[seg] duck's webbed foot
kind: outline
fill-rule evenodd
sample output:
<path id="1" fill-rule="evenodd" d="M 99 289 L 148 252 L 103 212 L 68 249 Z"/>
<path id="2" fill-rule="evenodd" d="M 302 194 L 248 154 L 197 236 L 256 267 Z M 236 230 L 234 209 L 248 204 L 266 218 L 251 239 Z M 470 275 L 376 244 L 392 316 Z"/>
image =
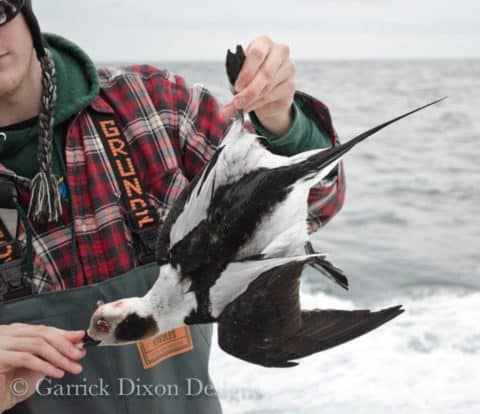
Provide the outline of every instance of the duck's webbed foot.
<path id="1" fill-rule="evenodd" d="M 185 323 L 189 325 L 196 324 L 212 323 L 217 322 L 217 318 L 214 318 L 211 314 L 210 306 L 211 307 L 209 295 L 209 291 L 207 289 L 206 291 L 195 292 L 197 298 L 198 306 L 196 310 L 191 312 L 184 320 Z"/>
<path id="2" fill-rule="evenodd" d="M 226 66 L 227 74 L 230 84 L 231 91 L 234 95 L 238 92 L 234 90 L 234 85 L 242 68 L 246 58 L 245 53 L 241 45 L 237 45 L 235 53 L 233 53 L 228 49 L 226 60 Z M 240 119 L 243 126 L 245 122 L 244 110 L 238 110 L 237 113 L 238 118 Z"/>

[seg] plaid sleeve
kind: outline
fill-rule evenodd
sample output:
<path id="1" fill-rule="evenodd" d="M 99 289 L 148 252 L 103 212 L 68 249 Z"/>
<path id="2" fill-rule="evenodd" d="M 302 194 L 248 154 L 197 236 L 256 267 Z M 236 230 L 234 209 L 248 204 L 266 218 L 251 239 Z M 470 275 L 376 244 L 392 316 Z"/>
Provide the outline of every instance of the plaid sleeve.
<path id="1" fill-rule="evenodd" d="M 341 161 L 336 169 L 310 189 L 308 200 L 308 216 L 307 221 L 309 233 L 313 233 L 332 219 L 341 209 L 344 203 L 346 186 L 343 161 Z M 327 133 L 333 145 L 339 144 L 338 137 L 333 125 L 330 113 L 326 105 L 306 93 L 297 91 L 296 96 L 303 101 L 303 106 L 316 121 L 320 123 L 323 128 Z"/>
<path id="2" fill-rule="evenodd" d="M 210 159 L 226 133 L 231 121 L 226 121 L 220 116 L 219 105 L 216 99 L 211 95 L 209 91 L 200 84 L 196 84 L 191 87 L 187 87 L 183 78 L 177 75 L 175 76 L 176 104 L 179 112 L 178 135 L 180 141 L 180 145 L 183 150 L 182 157 L 184 169 L 187 178 L 191 180 L 200 172 L 202 168 Z"/>

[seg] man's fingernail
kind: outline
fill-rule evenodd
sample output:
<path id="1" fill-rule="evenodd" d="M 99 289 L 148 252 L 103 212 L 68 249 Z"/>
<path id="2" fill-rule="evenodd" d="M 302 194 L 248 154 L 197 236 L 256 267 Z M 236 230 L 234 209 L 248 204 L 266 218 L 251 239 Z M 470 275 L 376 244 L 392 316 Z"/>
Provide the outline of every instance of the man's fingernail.
<path id="1" fill-rule="evenodd" d="M 78 373 L 82 372 L 83 371 L 83 367 L 79 364 L 75 363 L 72 363 L 71 366 L 72 370 L 73 370 Z"/>
<path id="2" fill-rule="evenodd" d="M 223 118 L 229 118 L 235 109 L 234 105 L 232 103 L 228 103 L 230 104 L 227 104 L 221 108 L 220 113 Z"/>

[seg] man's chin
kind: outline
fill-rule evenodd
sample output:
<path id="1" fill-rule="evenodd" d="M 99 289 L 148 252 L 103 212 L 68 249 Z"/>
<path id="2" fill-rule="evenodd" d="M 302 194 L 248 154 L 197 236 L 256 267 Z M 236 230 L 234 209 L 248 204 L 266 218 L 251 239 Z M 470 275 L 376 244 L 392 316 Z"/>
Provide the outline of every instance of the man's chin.
<path id="1" fill-rule="evenodd" d="M 16 65 L 8 53 L 5 57 L 0 57 L 0 94 L 12 94 L 19 89 L 23 82 L 26 82 L 27 77 L 27 73 L 24 72 L 23 68 L 19 69 L 14 66 Z"/>
<path id="2" fill-rule="evenodd" d="M 8 54 L 0 59 L 0 100 L 5 99 L 10 99 L 16 96 L 24 97 L 24 96 L 32 93 L 32 90 L 35 90 L 32 83 L 30 74 L 34 67 L 18 67 L 17 60 L 10 54 Z"/>

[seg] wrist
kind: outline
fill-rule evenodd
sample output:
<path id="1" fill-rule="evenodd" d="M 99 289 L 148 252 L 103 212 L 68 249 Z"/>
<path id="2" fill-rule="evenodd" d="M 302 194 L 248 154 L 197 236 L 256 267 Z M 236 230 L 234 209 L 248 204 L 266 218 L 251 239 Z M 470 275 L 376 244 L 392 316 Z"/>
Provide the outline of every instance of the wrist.
<path id="1" fill-rule="evenodd" d="M 294 117 L 295 113 L 293 104 L 287 110 L 281 113 L 277 114 L 273 116 L 266 116 L 259 112 L 254 112 L 254 113 L 258 120 L 266 131 L 274 138 L 282 137 L 289 131 L 292 126 L 294 121 Z"/>

